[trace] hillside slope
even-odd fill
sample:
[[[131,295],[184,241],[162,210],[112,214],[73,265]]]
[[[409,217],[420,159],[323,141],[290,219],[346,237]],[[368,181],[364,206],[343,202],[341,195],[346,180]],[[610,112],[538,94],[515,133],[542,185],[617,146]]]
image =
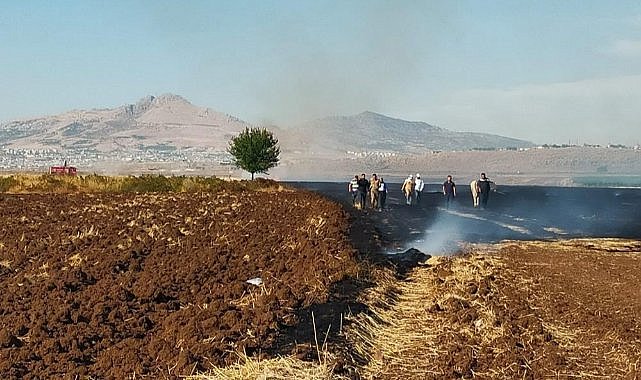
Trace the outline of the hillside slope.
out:
[[[296,146],[299,150],[314,152],[320,154],[331,152],[392,152],[405,154],[412,153],[422,153],[435,150],[440,151],[498,148],[521,148],[534,146],[531,142],[492,134],[469,132],[457,132],[431,125],[427,123],[418,121],[407,121],[367,111],[353,116],[333,116],[309,122],[288,130],[288,134],[285,138],[288,146]]]
[[[232,135],[251,125],[235,117],[207,108],[195,106],[180,96],[169,94],[158,96],[147,96],[136,103],[109,109],[79,110],[71,111],[58,115],[11,122],[0,125],[0,144],[16,149],[49,149],[65,150],[92,149],[104,152],[116,150],[141,149],[163,146],[170,149],[196,147],[207,147],[223,151]]]

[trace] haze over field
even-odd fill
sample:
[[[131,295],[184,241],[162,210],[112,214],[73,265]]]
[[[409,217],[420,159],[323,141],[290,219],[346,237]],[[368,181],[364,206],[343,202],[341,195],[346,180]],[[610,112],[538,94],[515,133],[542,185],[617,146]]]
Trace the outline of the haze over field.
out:
[[[423,121],[452,131],[488,133],[539,143],[641,144],[641,3],[634,1],[552,1],[504,3],[432,1],[419,2],[357,1],[210,2],[162,3],[151,1],[127,2],[119,0],[110,2],[91,1],[47,2],[4,2],[0,7],[0,121],[22,120],[43,115],[57,115],[72,109],[116,108],[144,94],[178,93],[194,103],[237,115],[252,124],[285,126],[337,115],[357,115],[366,110],[399,119]]]
[[[269,126],[280,141],[281,164],[271,171],[275,178],[286,180],[343,180],[355,173],[364,171],[384,174],[389,179],[406,176],[407,171],[424,173],[425,179],[438,181],[446,174],[474,178],[480,171],[488,171],[496,179],[504,183],[574,185],[574,175],[635,174],[641,173],[641,149],[596,147],[568,147],[560,149],[535,149],[532,142],[497,135],[472,132],[456,132],[420,121],[408,121],[366,111],[356,115],[328,117],[285,128]],[[245,128],[254,126],[237,117],[213,109],[194,105],[184,98],[173,93],[157,96],[147,96],[136,102],[113,108],[68,111],[61,114],[21,120],[0,124],[0,167],[7,171],[26,171],[46,172],[50,166],[67,161],[85,173],[124,174],[158,173],[163,174],[198,174],[224,176],[242,176],[243,172],[230,166],[231,157],[226,151],[230,139]],[[624,183],[636,184],[636,180]]]

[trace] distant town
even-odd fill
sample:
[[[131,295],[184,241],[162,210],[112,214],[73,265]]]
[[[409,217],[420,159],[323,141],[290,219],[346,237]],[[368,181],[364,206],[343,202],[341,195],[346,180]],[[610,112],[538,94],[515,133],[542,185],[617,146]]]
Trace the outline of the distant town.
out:
[[[231,170],[232,158],[228,153],[220,150],[193,147],[181,149],[169,145],[145,149],[127,150],[116,150],[109,152],[102,152],[90,148],[58,150],[49,148],[43,149],[9,148],[5,146],[0,148],[0,171],[7,172],[21,171],[46,173],[51,166],[67,165],[77,167],[80,172],[114,173],[113,166],[123,167],[127,166],[140,168],[139,172],[167,171],[164,165],[170,164],[177,169],[172,172],[209,171],[212,166],[221,167],[227,167]],[[467,151],[497,151],[523,151],[549,149],[580,148],[594,148],[624,150],[641,150],[639,145],[629,146],[618,144],[598,145],[544,144],[529,148],[517,148],[513,147],[499,148],[474,148]],[[396,152],[346,151],[346,157],[362,158],[375,156],[380,157],[398,157],[405,154]],[[436,154],[441,151],[431,151]]]
[[[107,163],[120,163],[126,165],[145,165],[148,171],[154,171],[154,164],[161,164],[172,163],[183,170],[188,172],[192,170],[204,170],[209,166],[215,165],[219,166],[231,165],[231,157],[228,153],[214,150],[196,148],[182,149],[175,149],[171,146],[166,149],[151,149],[143,150],[102,152],[91,149],[65,150],[47,149],[19,149],[2,147],[0,151],[0,170],[6,172],[18,171],[39,172],[47,172],[51,166],[67,165],[77,167],[79,171],[114,172],[106,167]]]

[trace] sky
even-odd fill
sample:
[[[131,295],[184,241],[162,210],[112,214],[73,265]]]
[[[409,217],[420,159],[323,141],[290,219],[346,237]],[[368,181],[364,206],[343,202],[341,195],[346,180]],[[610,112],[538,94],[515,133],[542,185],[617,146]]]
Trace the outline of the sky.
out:
[[[407,120],[422,121],[452,130],[493,133],[541,143],[604,144],[641,144],[641,1],[593,1],[587,0],[435,1],[323,0],[259,1],[142,1],[69,1],[7,0],[0,2],[0,122],[59,113],[74,109],[107,108],[132,103],[147,95],[179,94],[194,104],[230,114],[255,124],[274,124],[285,127],[304,121],[332,115],[353,115],[367,110]]]

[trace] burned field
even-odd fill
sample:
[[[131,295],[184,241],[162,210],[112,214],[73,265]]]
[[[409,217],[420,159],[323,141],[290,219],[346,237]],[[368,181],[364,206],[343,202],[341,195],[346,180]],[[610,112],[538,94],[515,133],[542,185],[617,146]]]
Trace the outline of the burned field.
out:
[[[347,217],[340,207],[314,194],[302,191],[223,191],[217,193],[87,194],[32,194],[2,195],[0,211],[0,288],[0,374],[2,378],[123,378],[142,375],[162,378],[193,373],[236,361],[235,353],[244,351],[250,355],[273,348],[280,328],[298,324],[296,310],[327,299],[330,284],[356,273],[355,253],[346,237]],[[252,285],[246,280],[260,278],[261,285]]]

